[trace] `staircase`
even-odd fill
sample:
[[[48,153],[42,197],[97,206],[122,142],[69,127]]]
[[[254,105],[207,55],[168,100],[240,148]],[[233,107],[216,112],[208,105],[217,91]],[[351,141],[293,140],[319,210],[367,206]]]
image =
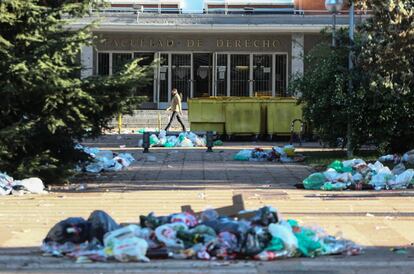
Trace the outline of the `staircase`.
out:
[[[159,128],[159,118],[160,116],[161,128],[162,130],[168,123],[171,112],[167,112],[164,110],[136,110],[133,115],[124,115],[122,118],[122,128],[125,129],[155,128]],[[183,115],[181,118],[187,129],[189,129],[188,114],[188,110],[183,110]],[[177,120],[174,120],[171,127],[171,130],[181,130],[181,127]],[[118,124],[117,117],[111,121],[110,126],[114,128],[118,128]]]

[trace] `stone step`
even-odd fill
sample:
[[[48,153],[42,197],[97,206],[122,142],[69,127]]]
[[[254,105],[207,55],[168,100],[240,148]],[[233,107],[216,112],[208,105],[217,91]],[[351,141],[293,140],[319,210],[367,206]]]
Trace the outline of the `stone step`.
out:
[[[160,117],[161,127],[163,127],[167,124],[169,120],[169,116],[172,113],[166,113],[165,110],[137,110],[131,115],[124,115],[122,118],[122,123],[124,128],[157,128],[159,123],[159,119]],[[184,124],[189,129],[188,111],[183,111],[183,116],[181,117]],[[116,117],[108,124],[112,127],[118,127],[118,121]],[[177,121],[174,121],[172,126],[175,127],[180,125]]]

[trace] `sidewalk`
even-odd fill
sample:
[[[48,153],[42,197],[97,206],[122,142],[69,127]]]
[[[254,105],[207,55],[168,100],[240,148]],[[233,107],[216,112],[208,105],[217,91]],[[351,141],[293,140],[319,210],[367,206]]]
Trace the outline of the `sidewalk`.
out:
[[[367,247],[374,248],[369,258],[364,259],[365,255],[350,258],[336,257],[280,261],[268,264],[253,262],[240,262],[236,263],[218,262],[170,261],[152,262],[148,264],[138,264],[142,272],[169,271],[173,273],[185,272],[192,273],[218,273],[222,272],[263,273],[275,270],[274,265],[282,266],[293,273],[301,273],[309,268],[322,271],[323,264],[328,267],[325,273],[338,273],[336,266],[342,264],[345,270],[347,263],[354,264],[356,270],[361,264],[367,269],[376,262],[380,263],[390,256],[396,259],[383,269],[412,268],[407,259],[410,255],[398,255],[389,251],[389,247],[408,246],[414,242],[414,214],[413,210],[414,192],[409,190],[376,192],[328,192],[297,190],[293,185],[301,181],[312,172],[311,168],[300,164],[282,164],[267,162],[239,162],[231,160],[236,151],[232,146],[216,147],[214,153],[206,153],[204,149],[151,149],[151,153],[143,154],[141,149],[135,148],[127,149],[138,160],[126,170],[116,173],[81,176],[76,184],[52,188],[52,194],[41,196],[30,195],[18,197],[14,196],[0,197],[0,271],[7,262],[12,247],[21,247],[14,252],[28,252],[28,256],[17,256],[10,265],[20,266],[24,263],[55,273],[54,269],[70,273],[74,262],[34,256],[32,249],[27,248],[39,246],[49,229],[57,222],[68,217],[80,216],[85,218],[95,209],[105,210],[119,222],[138,222],[139,215],[146,215],[153,210],[158,216],[181,211],[181,205],[191,205],[195,211],[200,211],[208,207],[219,207],[231,205],[233,195],[242,193],[245,209],[256,209],[265,205],[270,205],[276,208],[287,218],[297,219],[303,224],[322,227],[330,234],[343,236]],[[86,272],[88,267],[98,267],[101,273],[106,273],[108,265],[95,264],[90,266],[74,266],[77,270]],[[127,271],[133,271],[137,264],[119,266]],[[248,144],[240,144],[244,147],[255,147]]]

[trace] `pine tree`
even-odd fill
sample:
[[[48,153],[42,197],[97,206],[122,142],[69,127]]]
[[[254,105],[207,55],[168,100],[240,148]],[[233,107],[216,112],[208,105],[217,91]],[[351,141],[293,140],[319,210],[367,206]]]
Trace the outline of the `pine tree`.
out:
[[[98,136],[117,113],[129,113],[141,98],[136,97],[134,90],[147,84],[149,80],[150,68],[138,67],[138,59],[127,65],[124,70],[114,76],[100,77],[95,76],[84,79],[79,78],[81,68],[79,60],[81,47],[91,45],[93,41],[92,24],[78,30],[68,28],[69,24],[80,17],[87,15],[92,8],[99,8],[100,2],[92,0],[0,0],[0,170],[18,177],[39,176],[47,182],[57,182],[66,177],[78,162],[86,160],[86,155],[74,148],[75,144],[84,138]]]

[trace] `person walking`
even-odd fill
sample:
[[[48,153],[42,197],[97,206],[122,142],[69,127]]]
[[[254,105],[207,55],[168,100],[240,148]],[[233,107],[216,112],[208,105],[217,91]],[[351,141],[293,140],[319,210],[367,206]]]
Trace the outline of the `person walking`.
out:
[[[167,132],[175,118],[176,117],[178,121],[181,125],[184,132],[186,131],[185,125],[183,123],[181,119],[182,114],[182,110],[181,97],[178,93],[177,89],[174,88],[171,93],[172,93],[172,95],[171,106],[165,111],[172,111],[172,116],[171,114],[170,120],[168,124],[165,129]]]

